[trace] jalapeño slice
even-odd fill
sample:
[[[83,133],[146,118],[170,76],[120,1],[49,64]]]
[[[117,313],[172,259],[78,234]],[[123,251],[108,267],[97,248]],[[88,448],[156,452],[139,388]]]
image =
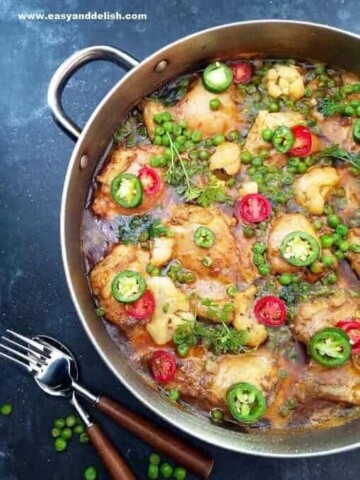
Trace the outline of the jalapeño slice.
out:
[[[297,231],[289,234],[282,241],[280,248],[280,252],[283,258],[289,263],[295,266],[306,266],[311,264],[318,259],[320,252],[320,247],[318,241],[310,235],[301,231]]]
[[[128,208],[135,208],[141,203],[143,194],[143,189],[142,185],[140,181],[134,174],[124,173],[117,176],[112,180],[110,188],[111,197],[112,197],[114,201],[123,207]]]
[[[274,147],[277,151],[281,153],[285,153],[289,151],[293,147],[295,140],[292,131],[286,126],[280,126],[276,128],[272,137],[272,142]]]
[[[205,87],[209,90],[213,92],[222,92],[226,90],[231,84],[233,80],[233,73],[231,69],[225,64],[220,62],[215,62],[207,66],[203,73],[203,80]]]
[[[266,402],[263,393],[256,387],[249,383],[241,382],[232,386],[227,393],[227,402],[229,410],[233,417],[240,422],[249,424],[255,422],[262,417],[266,409]]]
[[[329,327],[330,328],[325,328],[317,332],[311,339],[308,348],[309,355],[317,362],[327,367],[335,367],[340,366],[349,360],[351,353],[351,345],[349,337],[341,328]]]
[[[146,290],[146,284],[144,279],[138,272],[131,270],[124,270],[116,275],[112,281],[111,288],[112,294],[117,301],[124,303],[131,303],[136,301],[143,295]]]

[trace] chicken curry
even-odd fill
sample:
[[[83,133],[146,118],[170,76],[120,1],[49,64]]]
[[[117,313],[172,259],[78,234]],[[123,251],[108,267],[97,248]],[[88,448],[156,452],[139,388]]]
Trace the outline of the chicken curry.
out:
[[[121,330],[130,361],[141,375],[172,402],[200,410],[214,422],[274,429],[331,425],[334,420],[342,422],[360,414],[360,81],[355,75],[323,65],[291,60],[212,62],[205,69],[176,79],[141,101],[115,132],[113,149],[96,171],[84,217],[83,244],[87,272],[98,316]]]

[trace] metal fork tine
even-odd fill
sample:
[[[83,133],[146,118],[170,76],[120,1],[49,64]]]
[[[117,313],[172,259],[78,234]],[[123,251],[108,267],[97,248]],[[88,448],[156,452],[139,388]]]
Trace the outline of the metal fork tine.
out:
[[[44,364],[46,363],[47,358],[44,354],[37,351],[33,349],[31,349],[15,341],[4,336],[2,336],[2,339],[9,343],[14,345],[34,355],[37,360],[37,357],[41,357],[42,361],[41,363]]]
[[[35,341],[34,340],[30,338],[17,333],[7,328],[6,332],[16,337],[17,338],[22,340],[29,345],[30,345],[37,349],[39,354],[46,355],[46,352],[44,352],[43,348],[47,348],[50,352],[51,351],[51,347],[47,345],[43,345],[39,342]]]
[[[16,355],[27,362],[32,366],[34,365],[35,366],[40,363],[40,364],[45,365],[45,363],[33,357],[31,357],[20,352],[5,345],[0,343],[0,347]]]
[[[31,366],[27,363],[26,363],[7,354],[1,351],[0,352],[0,356],[1,356],[23,367],[28,371],[31,369],[37,372],[39,371],[38,367],[35,365],[36,366],[31,365]]]

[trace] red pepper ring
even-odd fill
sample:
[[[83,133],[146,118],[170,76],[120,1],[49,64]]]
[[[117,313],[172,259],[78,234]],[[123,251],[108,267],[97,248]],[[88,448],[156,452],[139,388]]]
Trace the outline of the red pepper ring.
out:
[[[176,370],[176,360],[174,355],[164,350],[157,350],[153,355],[151,359],[151,369],[154,379],[159,383],[166,383],[172,380],[175,374]]]
[[[162,180],[156,170],[147,166],[141,168],[138,174],[138,177],[142,185],[144,191],[147,196],[152,196],[159,192],[162,184]]]
[[[134,302],[125,306],[126,312],[132,317],[141,320],[148,318],[152,315],[155,309],[155,300],[153,295],[151,291],[147,290],[143,295],[143,296]]]
[[[261,222],[265,220],[270,216],[272,209],[270,201],[264,196],[260,194],[247,194],[239,201],[237,209],[239,216],[244,220],[253,223],[257,223]]]
[[[291,131],[294,137],[294,143],[291,149],[287,153],[292,156],[297,157],[304,157],[308,155],[311,151],[312,147],[312,136],[311,132],[308,127],[303,126],[299,125],[291,128]]]
[[[336,327],[342,328],[348,335],[350,339],[350,342],[352,346],[352,355],[356,355],[360,354],[360,322],[356,321],[355,319],[351,318],[352,319],[347,319],[340,321],[336,323]]]
[[[231,67],[233,74],[233,80],[235,84],[240,84],[238,83],[246,84],[250,82],[252,78],[253,72],[252,66],[250,63],[244,62],[239,62],[231,65]]]
[[[281,326],[285,323],[287,314],[286,305],[284,301],[278,297],[269,295],[263,297],[257,301],[254,307],[254,313],[259,323],[269,326],[273,327],[277,327]]]

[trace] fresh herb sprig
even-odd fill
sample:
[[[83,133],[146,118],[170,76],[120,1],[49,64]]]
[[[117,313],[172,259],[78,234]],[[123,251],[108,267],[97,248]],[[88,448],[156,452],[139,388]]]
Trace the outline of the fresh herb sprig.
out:
[[[332,145],[326,148],[317,154],[315,156],[315,160],[318,161],[322,160],[324,158],[332,158],[343,161],[345,163],[349,164],[352,168],[353,173],[357,175],[360,174],[360,155],[358,152],[357,154],[349,152],[341,148],[337,145]]]
[[[155,219],[150,215],[144,215],[142,216],[136,216],[130,219],[127,217],[122,217],[118,229],[120,241],[126,245],[131,244],[135,244],[139,242],[145,242],[150,239],[163,236],[170,237],[174,235],[159,219]]]
[[[247,347],[245,346],[248,335],[245,330],[236,330],[223,323],[216,325],[207,325],[198,321],[193,322],[186,322],[178,326],[173,337],[174,342],[179,345],[181,344],[190,347],[195,346],[200,343],[214,354],[217,355],[228,353],[236,354],[248,351]]]

